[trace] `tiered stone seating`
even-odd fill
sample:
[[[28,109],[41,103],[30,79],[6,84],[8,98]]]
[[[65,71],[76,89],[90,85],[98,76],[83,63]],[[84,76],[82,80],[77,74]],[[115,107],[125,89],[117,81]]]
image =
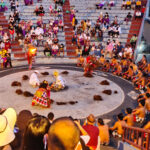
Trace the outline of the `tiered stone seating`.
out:
[[[79,0],[73,1],[75,0],[70,0],[70,5],[76,9],[77,10],[76,15],[79,23],[81,20],[90,19],[93,25],[95,24],[97,19],[100,14],[100,12],[103,12],[104,15],[107,11],[109,14],[110,19],[111,23],[113,21],[115,16],[118,16],[119,23],[121,23],[121,29],[122,33],[120,34],[119,41],[123,43],[125,46],[125,44],[127,40],[130,27],[131,23],[129,22],[127,26],[124,20],[128,12],[130,11],[133,16],[134,11],[132,10],[121,10],[121,8],[122,0],[115,0],[116,4],[115,6],[110,9],[112,10],[110,10],[106,7],[108,9],[104,10],[104,9],[96,10],[95,4],[101,2],[98,0]],[[109,38],[107,30],[103,35],[104,39],[103,38],[103,43],[104,45]],[[95,41],[91,41],[96,43],[98,43]],[[115,39],[117,38],[112,38]],[[103,7],[105,8],[105,6]]]
[[[118,16],[118,19],[121,24],[121,28],[122,32],[120,35],[119,40],[120,41],[125,45],[126,41],[127,43],[128,36],[129,31],[131,23],[129,22],[127,26],[125,22],[124,23],[124,19],[129,11],[130,11],[133,16],[134,11],[132,10],[121,10],[121,8],[122,0],[115,0],[116,4],[111,10],[107,9],[107,10],[102,9],[100,10],[96,10],[95,4],[99,2],[99,0],[69,0],[71,1],[67,0],[66,1],[63,7],[63,14],[65,27],[64,32],[59,32],[58,35],[59,43],[63,43],[65,46],[65,51],[67,51],[68,52],[64,54],[69,56],[70,57],[75,56],[75,47],[71,47],[71,38],[73,34],[73,29],[72,31],[71,23],[68,22],[69,20],[70,15],[65,13],[65,11],[69,8],[70,10],[71,6],[77,10],[76,15],[77,20],[78,18],[78,24],[81,20],[90,19],[92,22],[92,26],[94,26],[94,24],[98,18],[98,17],[101,11],[104,15],[106,11],[107,13],[108,11],[110,18],[111,23],[113,21],[115,16]],[[33,12],[36,6],[42,4],[46,13],[44,17],[43,18],[44,23],[48,23],[50,19],[54,19],[54,16],[50,16],[49,14],[49,10],[48,9],[50,5],[54,6],[54,1],[52,0],[42,0],[42,3],[37,3],[37,0],[34,0],[34,4],[29,6],[25,6],[24,4],[24,0],[19,0],[20,18],[23,20],[29,21],[27,20],[32,20],[34,24],[35,25],[38,18]],[[41,58],[44,57],[43,52],[43,48],[41,45],[38,49],[37,57]],[[13,49],[12,51],[14,54],[14,56],[24,56],[24,54],[21,55],[20,50],[24,53],[21,49]],[[103,35],[103,44],[104,46],[106,42],[109,38],[107,30]],[[10,13],[10,9],[3,14],[7,17],[5,18],[8,19]],[[17,48],[15,46],[19,47],[18,46],[16,41],[13,46],[13,48]],[[93,43],[94,41],[97,45],[98,43],[99,42],[92,39]],[[7,0],[7,4],[9,5],[9,3]]]
[[[33,24],[33,26],[36,26],[37,18],[38,20],[39,16],[36,16],[35,13],[33,13],[36,6],[40,6],[42,4],[44,8],[45,12],[45,14],[42,18],[44,23],[48,23],[50,19],[55,19],[55,17],[54,16],[50,16],[49,11],[49,7],[51,4],[54,8],[54,4],[55,5],[53,0],[42,0],[42,3],[37,3],[37,0],[34,0],[34,1],[33,5],[27,6],[25,6],[24,1],[25,0],[20,0],[19,3],[20,16],[21,20],[23,20],[27,21],[32,20]],[[63,43],[65,46],[65,41],[64,32],[60,31],[59,30],[58,35],[59,43]],[[45,57],[43,53],[43,46],[39,46],[37,49],[37,58],[40,58]],[[12,59],[19,59],[25,56],[22,54],[21,56],[20,52],[13,50],[12,51],[14,55],[12,55]],[[9,9],[7,9],[9,10],[4,13],[7,19],[8,20],[11,10]],[[44,37],[44,41],[48,40],[47,39],[47,37]],[[10,6],[9,2],[8,1],[7,4],[9,8]],[[23,53],[24,53],[23,49],[22,52]],[[15,43],[16,45],[16,42]]]

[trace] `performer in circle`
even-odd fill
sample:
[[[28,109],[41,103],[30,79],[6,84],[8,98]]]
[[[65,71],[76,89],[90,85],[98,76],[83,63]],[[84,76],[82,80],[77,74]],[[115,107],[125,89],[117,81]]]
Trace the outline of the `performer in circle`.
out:
[[[58,71],[54,71],[53,73],[54,77],[56,80],[56,81],[52,83],[51,88],[52,90],[57,91],[64,89],[66,85],[65,86],[66,82],[62,77],[63,76],[60,76]]]
[[[35,63],[35,59],[37,48],[30,44],[28,47],[27,57],[29,66],[29,70],[33,69],[32,68],[32,65],[34,61]]]
[[[88,55],[90,56],[86,57],[86,60],[84,68],[84,76],[88,77],[92,77],[94,75],[92,75],[94,68],[95,70],[98,64],[96,57],[92,55]]]
[[[50,106],[51,101],[50,100],[50,88],[47,81],[45,80],[40,84],[39,88],[34,95],[33,99],[32,100],[32,106],[40,106],[45,108],[49,108]]]
[[[31,75],[29,80],[29,84],[34,88],[40,85],[40,82],[38,78],[38,74],[40,74],[38,70],[35,70]]]

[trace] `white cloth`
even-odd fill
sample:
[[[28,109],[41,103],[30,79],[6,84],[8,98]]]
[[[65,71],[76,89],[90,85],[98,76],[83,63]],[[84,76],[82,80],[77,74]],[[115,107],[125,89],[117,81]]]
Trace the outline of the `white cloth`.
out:
[[[84,140],[85,145],[89,142],[90,138],[90,136],[88,135],[83,135],[79,137],[82,138],[83,142]],[[81,145],[80,141],[79,141],[75,149],[76,150],[77,149],[79,145]]]
[[[40,82],[38,78],[36,73],[32,73],[30,77],[29,84],[33,86],[40,85]]]
[[[64,87],[65,87],[66,82],[61,76],[57,76],[56,80],[56,84],[61,85]]]
[[[35,33],[37,35],[43,34],[44,32],[45,31],[41,28],[36,28]]]

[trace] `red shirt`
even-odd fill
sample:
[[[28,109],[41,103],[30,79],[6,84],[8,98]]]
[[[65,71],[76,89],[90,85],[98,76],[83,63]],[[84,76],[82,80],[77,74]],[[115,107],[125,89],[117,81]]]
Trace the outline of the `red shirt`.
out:
[[[146,8],[143,8],[142,7],[141,11],[144,15],[145,9]]]
[[[88,134],[89,134],[90,138],[89,143],[88,141],[87,145],[93,147],[97,147],[98,141],[99,131],[98,127],[91,125],[88,124],[88,125],[83,126],[83,127]]]
[[[7,50],[11,48],[11,46],[10,42],[5,42],[5,50]]]

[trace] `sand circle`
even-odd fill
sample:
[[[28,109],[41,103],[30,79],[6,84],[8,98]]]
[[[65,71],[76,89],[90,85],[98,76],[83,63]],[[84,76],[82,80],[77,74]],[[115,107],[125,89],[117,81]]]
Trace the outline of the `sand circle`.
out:
[[[15,108],[17,112],[19,112],[24,109],[28,109],[35,113],[35,112],[47,116],[47,115],[51,110],[55,115],[57,119],[57,117],[66,116],[71,116],[75,118],[84,118],[91,113],[92,113],[96,116],[102,115],[114,110],[122,104],[124,100],[124,93],[120,86],[113,82],[99,75],[94,75],[94,77],[92,78],[87,78],[83,76],[83,72],[70,70],[66,70],[70,73],[66,74],[61,74],[61,75],[66,81],[66,83],[68,87],[68,89],[63,91],[57,92],[51,92],[51,99],[52,99],[56,102],[62,102],[77,101],[79,102],[74,105],[57,105],[56,103],[52,104],[51,108],[46,109],[38,107],[32,107],[31,104],[32,98],[30,97],[25,97],[22,95],[18,95],[15,93],[16,89],[20,88],[24,91],[29,91],[34,94],[37,89],[38,88],[33,88],[29,85],[28,80],[26,81],[22,80],[22,75],[26,75],[30,76],[33,72],[33,70],[31,71],[24,71],[7,75],[1,78],[0,79],[0,106],[3,107],[11,107]],[[53,74],[54,69],[39,68],[40,73],[43,72],[49,72],[49,75],[45,76],[44,76],[40,74],[39,77],[40,81],[46,80],[50,83],[54,81]],[[17,81],[21,82],[22,86],[20,87],[12,87],[11,84],[13,81]],[[103,101],[94,101],[93,98],[94,95],[101,95],[103,99]],[[100,85],[99,83],[104,80],[108,80],[110,83],[110,85]],[[112,90],[112,94],[111,95],[107,95],[102,92],[102,91],[106,90],[108,89]],[[117,90],[118,94],[113,93]],[[65,71],[63,70],[59,70],[59,72]]]

